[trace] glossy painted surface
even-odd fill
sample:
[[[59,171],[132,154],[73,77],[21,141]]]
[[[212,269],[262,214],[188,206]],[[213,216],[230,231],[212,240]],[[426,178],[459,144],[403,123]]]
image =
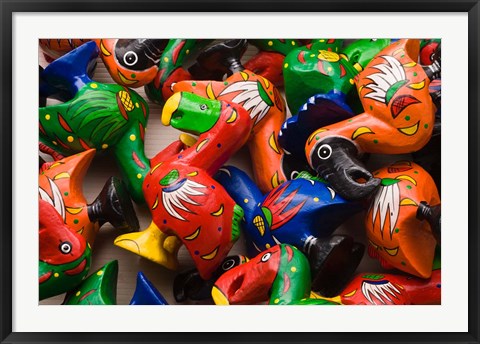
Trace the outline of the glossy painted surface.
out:
[[[212,40],[186,39],[170,39],[161,57],[158,67],[158,71],[153,81],[145,86],[145,91],[149,99],[153,101],[161,104],[173,94],[172,85],[177,82],[190,79],[192,78],[190,72],[182,66],[183,65],[188,56],[195,53],[199,49],[208,44]]]
[[[46,57],[46,59],[50,62],[69,52],[74,49],[83,44],[91,40],[88,39],[39,39],[39,45]]]
[[[326,295],[335,295],[340,289],[351,277],[363,257],[364,249],[363,245],[354,241],[351,237],[343,235],[331,235],[335,229],[350,217],[362,209],[360,203],[347,201],[340,196],[323,181],[316,178],[305,172],[300,173],[295,179],[285,182],[264,196],[255,184],[243,171],[231,166],[222,168],[217,174],[216,178],[243,209],[245,214],[242,221],[246,242],[246,246],[249,257],[255,256],[260,252],[277,244],[284,243],[294,245],[307,255],[312,274],[312,290],[320,290]],[[328,284],[321,281],[328,280]]]
[[[303,45],[302,41],[290,39],[249,39],[248,42],[259,49],[258,53],[255,55],[245,63],[245,68],[252,71],[254,73],[267,79],[277,87],[281,87],[284,83],[283,70],[283,62],[287,54],[292,50]]]
[[[53,205],[67,226],[84,237],[92,247],[98,230],[104,223],[109,222],[119,229],[130,231],[138,230],[139,226],[130,198],[121,181],[114,177],[109,179],[95,201],[89,204],[84,195],[82,189],[85,175],[95,154],[95,150],[91,149],[84,152],[73,155],[57,161],[46,163],[41,167],[39,178],[39,198]]]
[[[96,39],[95,41],[100,50],[100,55],[110,75],[117,84],[135,88],[143,86],[151,82],[157,74],[160,58],[168,42],[168,39]]]
[[[87,274],[91,263],[91,250],[89,245],[82,236],[75,232],[66,225],[60,215],[53,206],[47,202],[39,199],[39,299],[41,300],[53,296],[61,294],[75,287],[83,281]]]
[[[369,253],[372,257],[379,258],[385,268],[394,268],[422,278],[430,278],[437,241],[434,234],[440,235],[440,213],[430,214],[433,218],[427,219],[423,213],[423,208],[428,207],[431,211],[440,210],[440,199],[434,181],[424,169],[415,163],[407,161],[401,161],[375,171],[373,174],[382,181],[380,186],[376,191],[370,204],[370,208],[365,217],[365,224],[369,241]]]
[[[295,50],[289,58],[286,69],[286,97],[293,116],[287,120],[283,126],[278,139],[280,146],[305,163],[308,164],[304,157],[305,143],[310,135],[318,128],[349,119],[357,113],[363,111],[355,91],[353,77],[363,70],[371,59],[383,48],[389,44],[390,40],[386,39],[380,40],[360,39],[342,48],[342,40],[323,40],[317,41],[301,49]],[[328,48],[324,45],[332,41]]]
[[[359,152],[370,153],[397,154],[411,153],[422,148],[430,139],[435,119],[435,107],[430,96],[428,88],[430,81],[423,69],[417,62],[419,51],[419,40],[403,39],[390,45],[379,53],[355,79],[359,95],[365,112],[350,119],[320,128],[313,133],[306,142],[305,153],[310,165],[331,184],[336,191],[346,198],[362,198],[372,193],[380,182],[358,162]],[[358,181],[362,177],[366,182]],[[339,172],[345,169],[345,173]]]
[[[143,272],[138,272],[137,277],[135,290],[129,305],[168,305],[168,303],[160,292],[156,288],[147,278]]]
[[[78,286],[65,295],[64,305],[116,305],[118,269],[118,260],[113,260],[102,267],[93,273]]]
[[[420,54],[420,63],[423,65],[431,65],[434,61],[434,55],[435,51],[440,44],[441,43],[441,39],[425,39],[421,41]]]
[[[98,151],[111,151],[114,155],[132,198],[137,202],[143,202],[143,196],[141,188],[144,176],[150,168],[149,161],[144,154],[144,138],[145,128],[148,118],[148,106],[144,99],[135,92],[125,87],[114,84],[106,84],[92,81],[88,75],[89,66],[96,60],[99,51],[95,43],[91,41],[65,55],[48,66],[44,71],[41,76],[44,81],[54,87],[68,93],[73,98],[63,103],[39,108],[39,126],[40,142],[66,156],[94,148]]]
[[[327,300],[340,303],[344,305],[437,305],[441,304],[441,270],[434,270],[429,279],[423,279],[406,275],[399,275],[379,273],[362,273],[357,275],[345,288],[338,296]],[[313,297],[323,298],[321,296],[313,295]]]
[[[187,248],[202,278],[208,279],[228,253],[233,244],[238,238],[243,211],[212,176],[247,140],[252,125],[247,111],[237,104],[203,98],[192,93],[180,92],[173,95],[165,104],[162,115],[162,123],[198,136],[197,141],[190,136],[183,134],[183,138],[189,147],[182,150],[183,144],[172,143],[173,148],[166,153],[161,151],[152,161],[152,168],[145,178],[143,189],[147,206],[152,214],[153,222],[147,231],[123,235],[115,239],[115,244],[174,270],[177,264],[175,256],[180,244],[179,239]],[[166,252],[161,241],[166,236],[174,236],[177,241],[171,242],[170,251]]]
[[[270,305],[314,305],[333,305],[338,304],[327,300],[309,298],[310,292],[310,269],[307,259],[303,253],[293,246],[285,244],[281,244],[266,250],[244,264],[237,266],[226,272],[216,281],[212,291],[213,300],[218,305],[251,304],[255,304],[267,301]]]
[[[288,181],[280,185],[264,196],[259,189],[246,173],[233,166],[225,166],[217,173],[216,178],[234,199],[244,210],[244,220],[243,225],[249,256],[254,256],[266,249],[281,243],[287,243],[295,246],[302,250],[308,248],[308,243],[319,237],[327,237],[343,222],[363,208],[359,203],[346,201],[324,182],[306,173],[302,173],[293,180]]]
[[[185,81],[177,83],[173,88],[176,92],[181,91],[191,92],[208,98],[232,102],[241,105],[249,112],[253,126],[248,145],[252,159],[252,164],[257,167],[254,170],[255,178],[262,190],[266,192],[279,185],[287,179],[282,166],[283,158],[285,154],[278,144],[276,139],[286,115],[284,102],[277,89],[266,79],[256,75],[252,71],[244,70],[232,75],[224,81]]]
[[[371,40],[363,39],[352,43],[348,48],[342,49],[342,40],[315,40],[312,44],[294,50],[287,55],[284,62],[285,94],[289,108],[292,114],[296,114],[310,97],[320,94],[324,95],[334,91],[336,95],[331,101],[334,105],[336,101],[343,103],[349,94],[354,88],[353,78],[365,67],[371,58],[388,44],[389,40]],[[326,44],[331,41],[331,47]]]
[[[97,62],[96,58],[98,54],[95,44],[92,42],[87,42],[85,47],[80,47],[75,49],[44,67],[39,66],[39,92],[40,96],[39,107],[45,107],[48,98],[56,99],[62,102],[70,101],[85,83],[90,82],[95,72],[97,66]]]
[[[292,170],[298,171],[299,167],[286,154],[278,144],[277,139],[282,124],[286,117],[286,110],[283,98],[274,84],[267,79],[241,66],[240,62],[241,46],[242,42],[236,42],[234,48],[227,45],[232,41],[226,41],[222,52],[219,47],[215,58],[221,61],[226,71],[231,69],[236,71],[224,80],[220,81],[211,80],[203,81],[184,81],[176,83],[173,87],[174,92],[184,91],[194,93],[210,99],[214,99],[232,102],[241,105],[249,112],[253,126],[248,145],[254,167],[253,172],[257,183],[263,192],[267,192],[290,178]]]

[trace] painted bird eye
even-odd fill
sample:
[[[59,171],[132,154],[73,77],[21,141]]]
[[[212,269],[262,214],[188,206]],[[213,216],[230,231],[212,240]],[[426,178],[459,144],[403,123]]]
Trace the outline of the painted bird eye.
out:
[[[132,66],[136,64],[138,60],[138,58],[137,54],[133,51],[128,51],[124,56],[123,58],[124,62],[127,66]]]
[[[271,256],[271,253],[267,253],[263,255],[261,259],[262,262],[265,262],[269,260]]]
[[[62,242],[59,246],[60,251],[64,254],[69,254],[71,252],[72,248],[72,247],[71,243],[66,241],[67,242]]]
[[[207,109],[208,108],[206,104],[202,104],[201,103],[200,108],[202,111]]]
[[[299,174],[299,172],[297,171],[292,171],[290,177],[291,180],[295,179]]]
[[[325,160],[329,158],[331,156],[332,152],[332,148],[328,144],[324,144],[322,145],[321,145],[318,151],[318,155],[320,159]]]
[[[234,259],[229,259],[222,264],[222,268],[225,272],[226,271],[234,267],[235,265],[236,264]]]

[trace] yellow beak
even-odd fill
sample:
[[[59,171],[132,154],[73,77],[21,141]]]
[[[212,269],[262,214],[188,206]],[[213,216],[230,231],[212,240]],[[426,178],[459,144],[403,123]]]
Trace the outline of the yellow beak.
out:
[[[163,108],[161,119],[163,125],[168,126],[170,125],[170,123],[173,113],[178,109],[181,98],[181,93],[177,92],[170,97],[165,104]]]
[[[229,302],[225,295],[220,291],[217,287],[213,286],[211,294],[212,294],[212,297],[216,305],[229,305]]]

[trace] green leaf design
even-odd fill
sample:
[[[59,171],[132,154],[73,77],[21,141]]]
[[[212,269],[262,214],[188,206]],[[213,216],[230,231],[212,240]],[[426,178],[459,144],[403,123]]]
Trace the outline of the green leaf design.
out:
[[[266,219],[268,223],[269,228],[270,227],[272,223],[272,215],[271,211],[267,208],[266,207],[262,207],[261,209],[264,214]]]
[[[265,90],[260,82],[261,81],[257,81],[257,85],[259,93],[260,96],[263,101],[270,107],[274,105],[272,101]]]
[[[179,173],[178,170],[174,169],[175,170],[170,171],[167,175],[160,180],[159,184],[163,186],[166,186],[171,184],[176,181],[179,177]]]
[[[374,280],[379,280],[384,278],[384,275],[378,274],[365,274],[367,275],[363,275],[362,278],[364,278]]]
[[[389,186],[395,184],[399,182],[400,181],[395,179],[389,178],[383,178],[381,181],[381,185],[384,186]]]

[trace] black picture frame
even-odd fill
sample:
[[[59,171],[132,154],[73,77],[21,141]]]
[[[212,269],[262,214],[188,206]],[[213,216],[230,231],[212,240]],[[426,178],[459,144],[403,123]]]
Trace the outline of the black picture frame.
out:
[[[2,31],[0,45],[0,69],[1,137],[0,160],[2,164],[0,171],[0,217],[2,226],[0,232],[0,343],[68,343],[182,343],[205,342],[259,343],[290,342],[294,343],[335,342],[430,343],[479,343],[479,246],[479,176],[479,100],[479,46],[479,23],[480,5],[478,0],[455,1],[451,0],[394,1],[376,0],[361,1],[289,0],[268,1],[264,0],[227,1],[221,0],[184,1],[178,0],[155,1],[105,0],[60,1],[52,0],[27,1],[19,0],[0,0]],[[15,12],[181,12],[187,9],[192,12],[215,12],[224,11],[247,12],[271,12],[272,7],[279,12],[429,12],[468,12],[468,122],[469,163],[468,178],[469,188],[468,196],[469,226],[468,306],[468,332],[462,333],[314,333],[244,333],[108,333],[48,333],[12,332],[12,174],[12,96],[12,17]],[[466,302],[462,295],[458,302]]]

